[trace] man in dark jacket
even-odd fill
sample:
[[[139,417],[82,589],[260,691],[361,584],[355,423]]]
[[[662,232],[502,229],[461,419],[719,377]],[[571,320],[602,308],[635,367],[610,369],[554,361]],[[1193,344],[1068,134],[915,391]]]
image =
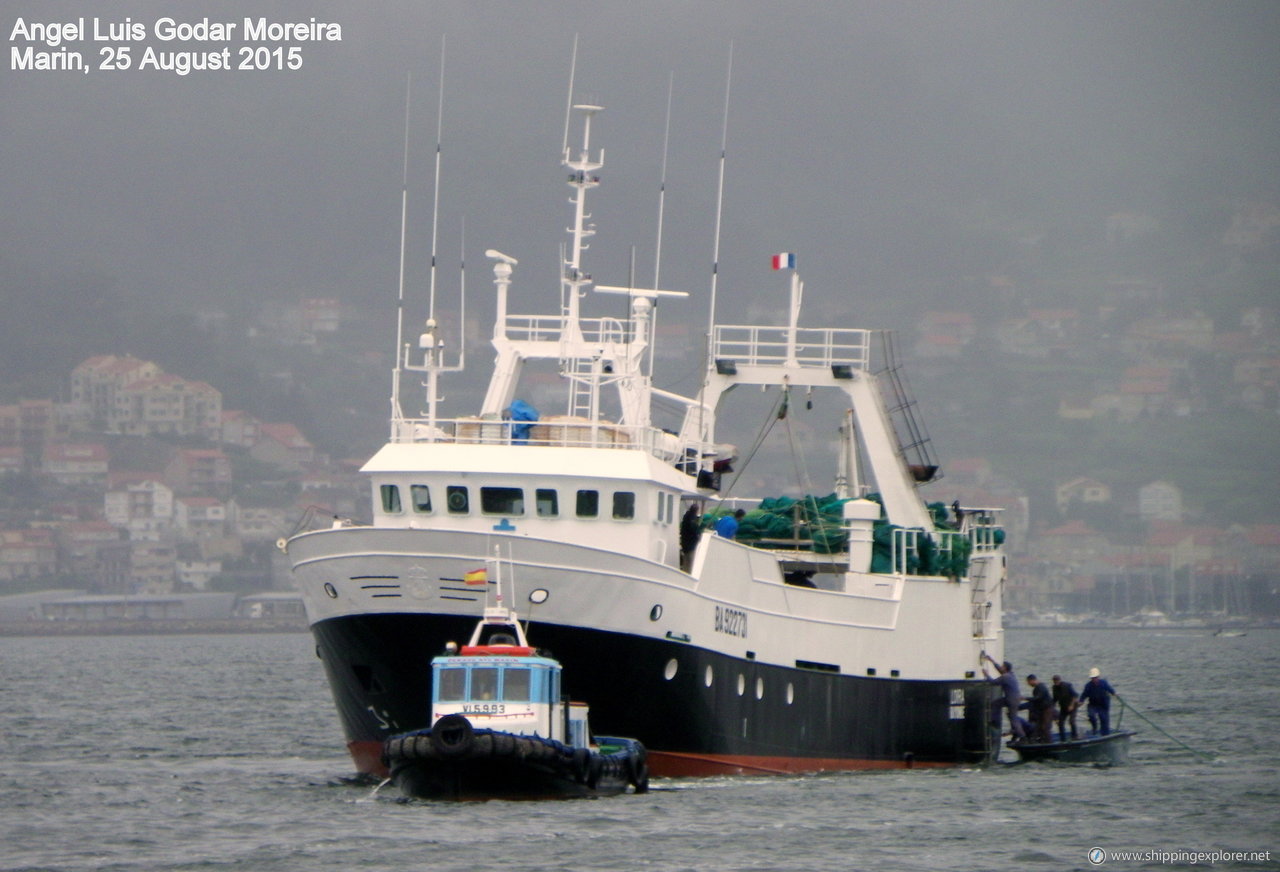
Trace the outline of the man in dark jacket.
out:
[[[1057,720],[1059,741],[1067,741],[1066,724],[1070,723],[1070,739],[1078,739],[1077,718],[1077,712],[1079,701],[1079,696],[1070,682],[1063,681],[1059,675],[1053,675],[1052,680],[1052,692],[1053,700],[1058,709]]]
[[[1037,675],[1029,674],[1026,679],[1028,684],[1032,689],[1032,695],[1027,705],[1028,709],[1028,718],[1032,726],[1032,740],[1038,742],[1050,742],[1052,729],[1053,701],[1048,687],[1038,680]]]
[[[1090,669],[1089,680],[1085,685],[1080,695],[1080,700],[1088,703],[1087,714],[1093,731],[1101,736],[1110,734],[1109,713],[1110,697],[1115,695],[1115,691],[1106,679],[1102,677],[1099,669],[1095,667]]]

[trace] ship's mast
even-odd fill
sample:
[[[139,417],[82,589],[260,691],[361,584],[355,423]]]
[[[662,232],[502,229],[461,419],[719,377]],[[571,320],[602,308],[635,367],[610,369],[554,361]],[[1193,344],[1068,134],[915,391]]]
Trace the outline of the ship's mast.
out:
[[[603,166],[603,148],[593,160],[590,155],[590,136],[592,119],[604,107],[588,104],[576,104],[573,108],[583,113],[582,145],[576,158],[572,156],[570,148],[566,146],[561,165],[571,170],[568,182],[575,192],[571,200],[574,206],[574,222],[570,229],[571,245],[563,265],[562,282],[565,295],[565,331],[562,338],[568,346],[583,339],[579,322],[580,301],[585,287],[591,283],[591,276],[581,269],[581,254],[590,247],[585,241],[595,234],[594,224],[587,223],[590,215],[585,208],[587,191],[598,186],[600,181],[595,172]]]
[[[406,341],[397,350],[397,375],[401,369],[424,374],[426,379],[421,385],[425,389],[426,411],[425,432],[414,432],[403,417],[399,405],[397,388],[392,438],[398,441],[411,441],[418,438],[433,441],[437,434],[438,406],[440,398],[438,386],[440,374],[461,371],[463,367],[463,356],[460,350],[457,365],[445,364],[444,342],[436,336],[435,299],[440,182],[442,150],[444,81],[444,42],[442,36],[433,191],[432,230],[428,309],[428,315],[417,345],[423,361],[419,364],[410,363],[412,348]],[[401,281],[401,295],[403,299],[403,242],[404,231],[402,226]],[[405,172],[407,181],[407,124],[406,120],[406,165]]]

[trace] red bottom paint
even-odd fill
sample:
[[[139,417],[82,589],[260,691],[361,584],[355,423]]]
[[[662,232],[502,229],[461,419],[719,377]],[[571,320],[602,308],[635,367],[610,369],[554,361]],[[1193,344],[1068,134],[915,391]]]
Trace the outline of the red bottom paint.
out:
[[[778,757],[763,756],[700,754],[670,752],[649,752],[648,761],[651,775],[661,777],[696,777],[734,775],[781,775],[819,772],[952,767],[962,764],[951,762],[919,761],[909,758],[898,760],[838,758]],[[359,773],[385,778],[389,773],[382,760],[382,746],[380,742],[366,740],[349,742],[348,749]]]
[[[916,761],[910,758],[899,760],[842,758],[778,757],[739,755],[690,754],[671,752],[649,752],[648,761],[653,776],[675,777],[731,775],[780,775],[838,771],[951,767],[959,764],[950,762]]]

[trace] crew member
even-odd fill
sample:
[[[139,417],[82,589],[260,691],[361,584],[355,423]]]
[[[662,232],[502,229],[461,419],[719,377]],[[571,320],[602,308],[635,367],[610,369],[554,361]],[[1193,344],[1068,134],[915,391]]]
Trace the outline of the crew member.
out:
[[[1025,739],[1025,732],[1017,712],[1021,704],[1021,694],[1019,684],[1011,664],[1007,661],[999,663],[984,651],[982,656],[997,669],[998,676],[994,678],[990,676],[985,666],[981,666],[983,673],[988,682],[1000,688],[1001,694],[991,703],[991,724],[998,731],[1001,725],[1000,712],[1002,708],[1007,709],[1014,742]]]
[[[1032,740],[1046,743],[1051,741],[1053,710],[1053,701],[1048,687],[1038,680],[1036,674],[1029,674],[1026,679],[1032,690],[1031,698],[1028,703],[1028,714],[1032,729]]]
[[[1059,675],[1053,675],[1052,680],[1052,690],[1053,700],[1058,709],[1057,720],[1059,741],[1066,741],[1066,725],[1070,723],[1070,736],[1073,740],[1078,738],[1077,719],[1077,711],[1079,703],[1079,696],[1071,683],[1063,681]]]
[[[740,522],[745,514],[744,510],[738,509],[731,515],[726,514],[716,521],[714,527],[716,534],[724,538],[730,539],[734,539],[739,528]]]
[[[1095,667],[1089,670],[1089,680],[1084,686],[1079,699],[1088,703],[1087,713],[1093,732],[1100,735],[1108,735],[1110,731],[1109,715],[1110,697],[1115,695],[1115,690],[1101,674],[1099,668]]]

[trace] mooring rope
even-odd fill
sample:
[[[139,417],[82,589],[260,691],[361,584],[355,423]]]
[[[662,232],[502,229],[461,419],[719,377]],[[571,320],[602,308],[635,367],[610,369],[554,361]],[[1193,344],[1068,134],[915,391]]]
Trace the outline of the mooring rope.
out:
[[[1214,755],[1197,750],[1169,733],[1158,725],[1118,694],[1113,692],[1116,697],[1124,707],[1116,725],[1119,726],[1119,720],[1122,719],[1124,710],[1132,709],[1135,715],[1164,736],[1195,755],[1206,760],[1214,760]]]

